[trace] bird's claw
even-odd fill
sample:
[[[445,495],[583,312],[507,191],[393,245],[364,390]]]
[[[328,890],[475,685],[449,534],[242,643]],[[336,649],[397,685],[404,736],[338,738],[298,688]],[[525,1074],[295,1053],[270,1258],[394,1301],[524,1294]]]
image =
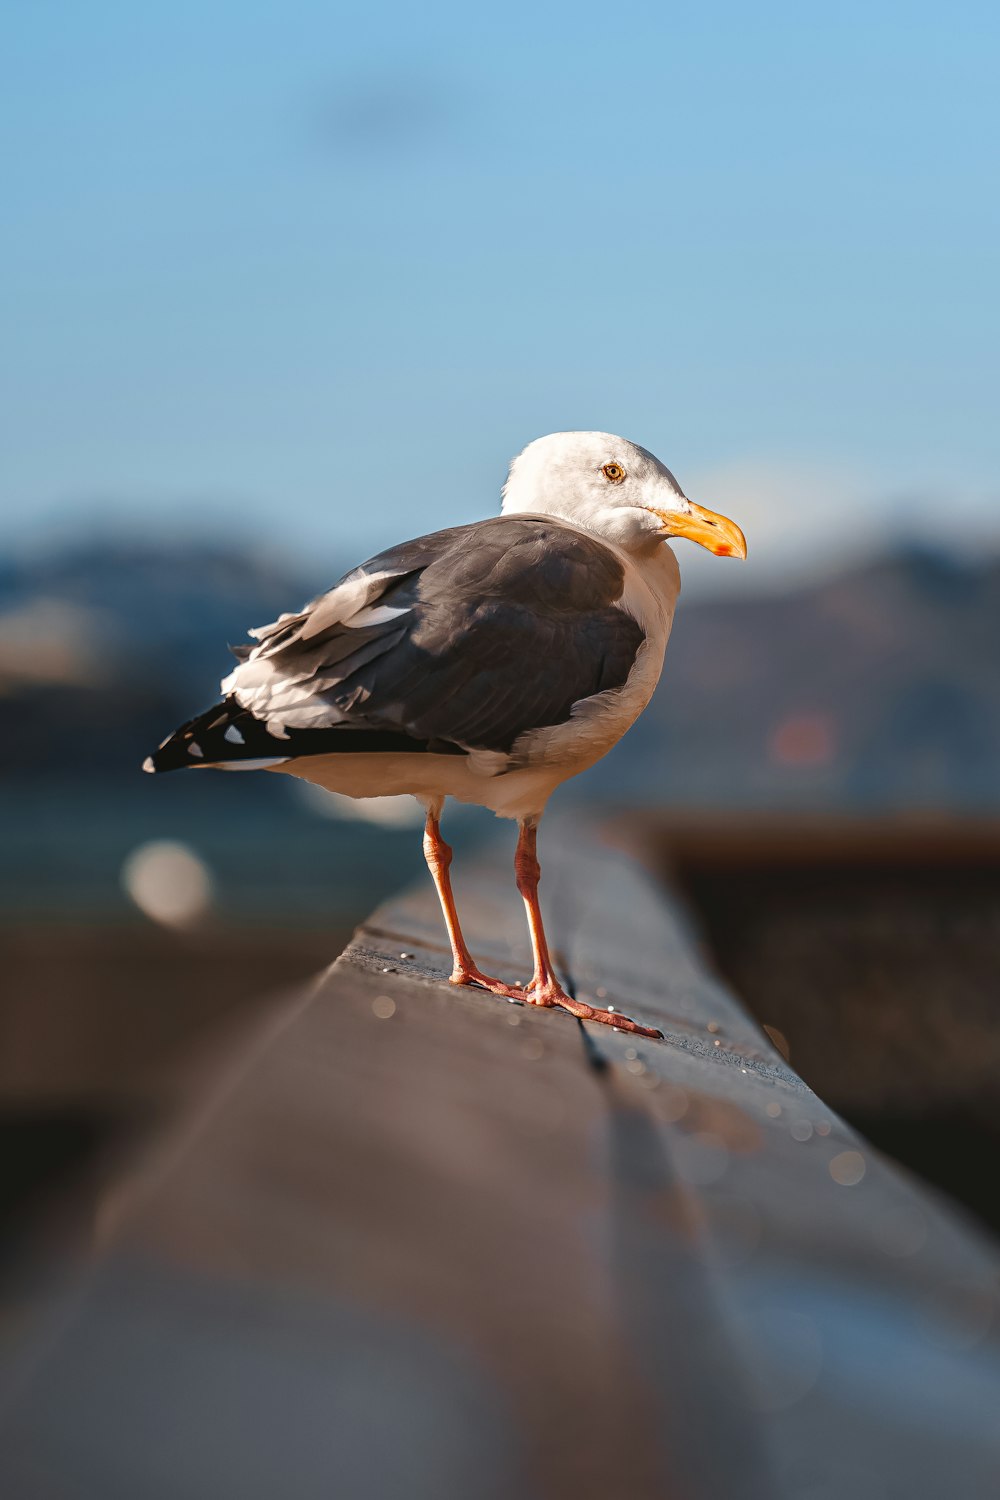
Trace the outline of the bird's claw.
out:
[[[459,986],[477,986],[506,999],[546,1008],[562,1008],[582,1021],[608,1025],[620,1031],[651,1039],[662,1039],[663,1033],[657,1029],[646,1027],[617,1012],[594,1007],[570,996],[556,982],[534,980],[525,987],[511,985],[486,975],[473,965],[457,965],[450,976],[450,983]]]
[[[662,1039],[663,1033],[657,1029],[645,1027],[614,1011],[597,1008],[570,996],[554,981],[547,982],[533,981],[524,992],[523,997],[527,1003],[545,1007],[561,1007],[580,1020],[609,1025],[621,1031],[652,1039]]]
[[[467,966],[456,966],[449,978],[449,982],[457,986],[474,986],[482,988],[501,997],[513,1000],[526,1001],[527,997],[525,990],[486,975],[473,965]]]

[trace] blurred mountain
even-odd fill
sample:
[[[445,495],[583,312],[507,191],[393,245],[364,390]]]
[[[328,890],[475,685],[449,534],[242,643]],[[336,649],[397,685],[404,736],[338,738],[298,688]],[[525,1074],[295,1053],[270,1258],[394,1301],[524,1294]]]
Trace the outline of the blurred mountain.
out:
[[[238,551],[220,546],[93,543],[5,563],[0,571],[0,769],[113,772],[134,768],[172,727],[212,701],[220,678],[232,665],[226,647],[245,640],[247,626],[266,622],[335,579],[336,572],[312,585],[290,566],[258,552]],[[68,664],[62,673],[53,665],[62,659]]]
[[[616,752],[574,785],[581,793],[622,801],[679,801],[768,806],[1000,805],[1000,558],[970,563],[927,548],[910,548],[797,592],[742,600],[681,602],[660,688],[650,708]],[[170,728],[210,702],[229,663],[225,643],[243,641],[247,627],[273,618],[334,581],[338,568],[313,577],[266,556],[210,547],[93,545],[0,569],[0,767],[12,770],[118,774],[131,771]]]
[[[0,619],[39,600],[56,601],[65,606],[99,613],[109,628],[109,640],[122,661],[148,662],[151,655],[170,663],[173,673],[203,673],[207,654],[215,647],[225,661],[225,643],[243,641],[248,625],[272,618],[303,592],[317,591],[289,564],[277,561],[259,551],[238,551],[218,545],[90,543],[6,564],[0,574]],[[315,581],[316,587],[327,586],[335,575]]]

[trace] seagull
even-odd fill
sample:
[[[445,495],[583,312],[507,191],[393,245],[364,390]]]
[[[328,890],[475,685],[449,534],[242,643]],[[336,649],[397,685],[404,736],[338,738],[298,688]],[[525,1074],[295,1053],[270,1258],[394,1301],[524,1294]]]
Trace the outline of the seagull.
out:
[[[649,1038],[663,1035],[610,1009],[599,1009],[565,992],[552,961],[538,900],[537,826],[553,790],[606,755],[646,707],[659,678],[680,586],[679,568],[669,538],[687,538],[719,556],[746,557],[746,539],[736,523],[687,499],[673,474],[648,449],[602,432],[561,432],[534,440],[510,464],[499,515],[405,541],[360,565],[303,608],[247,633],[255,645],[233,648],[239,664],[221,683],[222,701],[173,732],[143,766],[155,774],[184,767],[283,772],[357,799],[411,793],[425,809],[424,854],[438,894],[452,952],[451,981]],[[441,811],[447,797],[479,805],[518,823],[514,878],[526,908],[535,972],[526,987],[508,984],[480,970],[462,934],[450,876],[452,852],[440,833]]]

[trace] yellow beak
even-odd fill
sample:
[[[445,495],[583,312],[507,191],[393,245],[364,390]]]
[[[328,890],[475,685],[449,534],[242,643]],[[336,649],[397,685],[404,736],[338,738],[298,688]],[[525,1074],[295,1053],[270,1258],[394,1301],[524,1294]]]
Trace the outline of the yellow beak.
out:
[[[743,559],[747,557],[747,546],[744,534],[736,523],[724,516],[692,502],[688,502],[689,510],[682,512],[663,511],[653,508],[653,512],[663,523],[663,535],[691,539],[717,556],[733,556]]]

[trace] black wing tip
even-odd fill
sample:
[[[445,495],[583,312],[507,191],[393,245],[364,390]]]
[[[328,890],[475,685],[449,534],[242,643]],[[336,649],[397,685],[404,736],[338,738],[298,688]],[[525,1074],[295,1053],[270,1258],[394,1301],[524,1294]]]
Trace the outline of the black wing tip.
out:
[[[198,759],[190,757],[187,750],[187,743],[179,732],[173,735],[157,750],[145,758],[140,769],[147,774],[161,774],[202,764]]]
[[[290,758],[290,742],[286,739],[278,739],[232,696],[178,727],[143,763],[143,771],[154,774],[208,766],[238,768],[244,763],[283,760]]]
[[[229,758],[226,752],[232,752],[232,747],[224,742],[224,729],[231,719],[232,711],[229,702],[221,702],[181,726],[168,736],[154,752],[146,757],[142,764],[142,771],[151,774],[158,774],[197,766]]]
[[[153,753],[145,757],[141,768],[143,772],[150,774],[159,774],[200,764],[199,760],[190,756],[187,746],[192,742],[189,735],[185,735],[184,731],[179,730],[173,734]]]

